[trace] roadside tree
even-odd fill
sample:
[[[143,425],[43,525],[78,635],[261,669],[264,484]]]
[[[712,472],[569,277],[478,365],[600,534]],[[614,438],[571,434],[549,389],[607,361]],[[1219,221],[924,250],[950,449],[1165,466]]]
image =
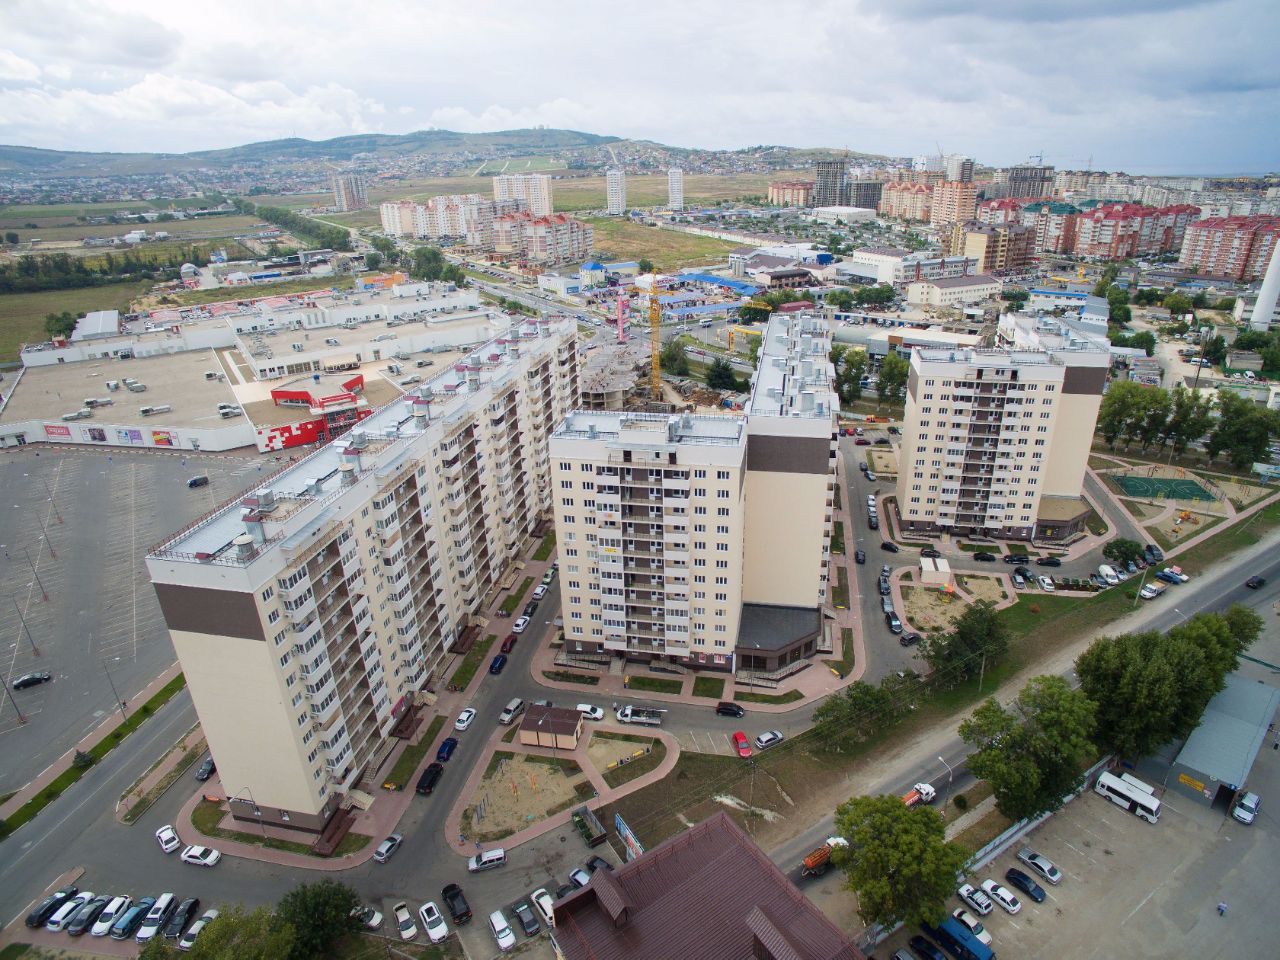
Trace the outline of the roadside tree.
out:
[[[1002,658],[1008,650],[1010,638],[1009,631],[991,601],[979,601],[969,606],[954,620],[950,631],[933,633],[921,645],[922,656],[934,671],[957,680],[976,675]]]
[[[334,945],[343,937],[360,930],[360,923],[355,913],[361,906],[360,898],[352,887],[331,878],[326,878],[314,883],[301,883],[285,894],[276,907],[277,919],[293,928],[295,936],[289,955],[290,960],[306,960],[329,955]]]
[[[1144,550],[1143,545],[1134,540],[1123,538],[1117,538],[1107,543],[1102,550],[1104,558],[1114,561],[1122,565],[1126,565],[1131,561],[1142,557]]]
[[[293,927],[274,916],[270,908],[264,907],[246,913],[242,906],[237,905],[220,910],[219,916],[203,930],[190,951],[181,953],[165,939],[158,937],[149,942],[140,955],[139,960],[175,960],[180,957],[196,960],[281,960],[292,955],[295,933]]]

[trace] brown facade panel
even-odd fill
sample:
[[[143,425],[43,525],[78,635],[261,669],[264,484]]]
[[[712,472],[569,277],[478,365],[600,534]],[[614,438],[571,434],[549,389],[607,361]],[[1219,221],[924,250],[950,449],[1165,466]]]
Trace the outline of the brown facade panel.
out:
[[[1103,395],[1106,382],[1107,369],[1103,367],[1093,367],[1067,366],[1064,372],[1063,394]]]
[[[829,438],[791,437],[763,435],[749,435],[747,439],[747,469],[752,471],[782,473],[826,474],[830,470],[831,442]]]
[[[155,582],[154,586],[167,626],[172,630],[211,634],[265,641],[266,635],[253,596],[246,593]]]

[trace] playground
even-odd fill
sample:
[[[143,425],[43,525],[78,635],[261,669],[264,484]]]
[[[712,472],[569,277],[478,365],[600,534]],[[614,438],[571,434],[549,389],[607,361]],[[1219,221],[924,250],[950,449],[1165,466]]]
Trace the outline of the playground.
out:
[[[915,630],[925,633],[948,628],[952,620],[963,611],[965,604],[964,599],[951,588],[944,590],[937,587],[914,586],[903,584],[901,590],[905,611],[905,618]]]
[[[1195,500],[1213,502],[1219,499],[1197,480],[1183,476],[1130,475],[1113,475],[1113,479],[1126,495],[1141,498],[1192,501]]]
[[[595,795],[595,790],[576,762],[566,758],[496,750],[482,780],[462,816],[462,832],[470,839],[483,843],[495,842]]]

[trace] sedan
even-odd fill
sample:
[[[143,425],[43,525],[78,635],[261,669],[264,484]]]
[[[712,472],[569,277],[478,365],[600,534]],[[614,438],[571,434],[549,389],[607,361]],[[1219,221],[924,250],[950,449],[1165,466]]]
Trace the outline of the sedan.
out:
[[[945,954],[931,941],[921,935],[915,935],[909,939],[909,946],[915,951],[917,955],[925,960],[946,960]]]
[[[983,891],[995,902],[1011,915],[1016,914],[1021,911],[1021,903],[1013,893],[993,879],[987,879],[982,882],[981,886]]]
[[[442,764],[436,762],[428,765],[419,778],[415,790],[420,795],[430,795],[441,778],[444,768]]]
[[[980,562],[995,562],[997,558],[995,555],[988,552],[978,552],[973,554],[973,560]]]
[[[406,902],[400,901],[393,908],[393,914],[399,935],[402,940],[407,941],[415,939],[418,933],[417,927],[412,914]]]
[[[521,928],[526,936],[531,937],[536,936],[541,930],[540,924],[528,902],[522,901],[511,908]]]
[[[1062,567],[1062,562],[1060,558],[1052,556],[1043,556],[1038,558],[1034,561],[1036,565],[1044,567]]]
[[[739,756],[744,759],[752,756],[752,750],[749,744],[746,734],[742,731],[738,731],[733,734],[731,738],[734,748]]]
[[[873,482],[877,481],[878,478],[874,471],[867,469],[864,475],[867,480]]]
[[[920,556],[923,558],[936,559],[941,558],[942,555],[940,551],[932,548],[928,548],[920,550]]]
[[[501,674],[507,662],[508,657],[504,654],[499,654],[493,658],[489,666],[489,672],[492,676]]]
[[[381,928],[383,917],[382,913],[372,906],[366,905],[356,906],[351,915],[358,921],[363,928],[375,931]]]
[[[960,886],[957,891],[958,898],[980,916],[987,916],[992,912],[993,906],[991,899],[983,892],[966,883]]]
[[[858,446],[866,446],[871,445],[871,441],[865,437],[856,437],[854,443]]]
[[[1031,561],[1028,555],[1022,554],[1008,554],[1002,558],[1003,562],[1010,564],[1025,564]]]
[[[921,639],[921,635],[914,632],[902,634],[899,638],[899,642],[902,647],[908,647],[913,646],[919,643]]]
[[[489,916],[489,924],[499,951],[506,952],[516,945],[515,935],[501,910],[494,910]]]
[[[172,914],[164,929],[163,936],[168,939],[177,940],[181,937],[187,927],[198,914],[200,902],[198,898],[188,898],[181,902]]]
[[[53,678],[49,672],[33,672],[21,676],[12,681],[12,688],[15,690],[21,690],[41,684],[49,681]]]
[[[985,929],[981,921],[962,908],[957,908],[952,913],[952,917],[972,934],[976,938],[985,945],[991,945],[992,937]]]
[[[512,633],[506,637],[501,645],[500,649],[503,654],[509,654],[514,648],[517,642],[518,638],[516,634]]]
[[[1251,589],[1258,589],[1265,585],[1266,581],[1265,578],[1258,576],[1252,576],[1245,581],[1245,586]]]
[[[474,720],[478,712],[473,708],[468,707],[461,712],[455,722],[454,726],[456,731],[463,731],[467,730]]]
[[[777,745],[784,740],[784,736],[781,731],[775,730],[768,730],[757,736],[754,741],[756,749],[760,750],[764,750]]]
[[[94,899],[95,895],[92,891],[83,891],[64,902],[50,917],[46,923],[47,930],[56,931],[64,929],[66,924],[72,920],[79,910]]]
[[[171,853],[183,844],[171,825],[165,825],[156,831],[155,837],[163,852],[167,854]]]
[[[1055,586],[1053,580],[1046,576],[1040,576],[1036,578],[1038,584],[1043,591],[1048,592],[1055,592]]]
[[[188,952],[194,945],[198,937],[205,927],[219,916],[218,909],[211,909],[204,912],[186,932],[181,938],[177,945],[179,951]],[[374,911],[380,926],[381,920],[381,914]],[[374,927],[370,929],[378,929]]]
[[[1043,903],[1046,898],[1045,891],[1026,873],[1014,867],[1006,871],[1005,878],[1008,883],[1038,903]]]
[[[444,740],[438,749],[435,762],[444,763],[448,761],[458,746],[458,738],[450,737]]]
[[[575,888],[581,888],[587,886],[590,881],[590,874],[585,870],[581,868],[576,868],[569,873],[569,879]]]
[[[599,721],[603,720],[605,715],[603,709],[599,706],[583,703],[576,705],[577,711],[582,715],[584,719],[592,721]]]
[[[882,541],[880,547],[882,550],[893,553],[901,552],[899,546],[895,543],[888,541]]]
[[[855,552],[855,562],[858,564],[865,564],[866,560],[866,556],[865,551],[861,549],[857,549]]]
[[[216,771],[216,765],[212,757],[206,757],[198,769],[196,775],[196,779],[201,782],[207,781]]]
[[[221,855],[217,849],[192,845],[187,847],[181,854],[182,862],[189,864],[207,867],[213,867],[220,861]]]
[[[512,626],[512,632],[515,634],[522,634],[530,622],[530,618],[527,616],[521,616],[515,620]]]
[[[102,937],[109,934],[111,926],[131,908],[133,904],[132,898],[126,895],[120,895],[111,899],[98,917],[89,932],[93,937]]]
[[[717,715],[738,718],[745,716],[745,709],[740,705],[733,702],[719,702],[714,710]]]
[[[25,922],[27,927],[36,928],[44,926],[52,915],[78,892],[78,888],[73,885],[69,885],[58,890],[51,894],[35,907],[27,917]]]
[[[1028,847],[1022,847],[1016,854],[1017,859],[1049,883],[1055,885],[1060,884],[1062,877],[1061,871],[1048,859]]]
[[[403,836],[399,834],[392,834],[382,841],[374,853],[373,858],[376,862],[383,863],[387,862],[399,848],[403,842]]]
[[[77,937],[89,932],[101,914],[114,898],[109,895],[100,895],[82,906],[64,926],[64,930],[72,937]]]
[[[419,908],[419,917],[430,941],[434,943],[440,943],[449,936],[449,930],[441,912],[434,902],[428,901]]]

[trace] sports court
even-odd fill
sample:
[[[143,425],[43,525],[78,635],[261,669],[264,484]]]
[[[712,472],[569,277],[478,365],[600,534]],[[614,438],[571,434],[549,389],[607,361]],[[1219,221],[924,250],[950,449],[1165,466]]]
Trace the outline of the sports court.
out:
[[[1194,500],[1213,501],[1218,499],[1198,481],[1184,478],[1150,477],[1131,475],[1117,475],[1113,478],[1127,496],[1143,498],[1159,498],[1177,500]]]

